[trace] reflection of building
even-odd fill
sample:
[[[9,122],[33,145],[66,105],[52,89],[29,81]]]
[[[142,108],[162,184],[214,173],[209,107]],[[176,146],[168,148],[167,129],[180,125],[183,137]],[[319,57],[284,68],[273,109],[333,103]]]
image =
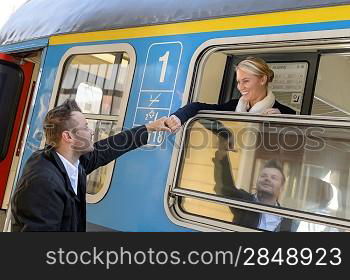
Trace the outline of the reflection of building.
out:
[[[128,56],[124,53],[117,53],[115,54],[94,54],[73,56],[66,67],[64,76],[61,84],[58,105],[68,98],[74,99],[78,98],[77,102],[81,106],[84,113],[89,113],[107,115],[119,115],[119,108],[124,89],[129,60]],[[88,111],[84,111],[85,105]]]
[[[230,193],[233,185],[250,193],[254,193],[258,175],[266,162],[272,159],[277,160],[283,164],[283,172],[286,177],[284,188],[279,200],[280,208],[291,211],[297,216],[294,211],[309,215],[308,218],[317,220],[320,215],[332,218],[342,218],[348,215],[345,211],[350,196],[346,187],[350,179],[348,169],[349,155],[344,148],[347,144],[348,132],[330,128],[320,131],[309,126],[301,125],[286,126],[277,122],[270,122],[260,123],[235,120],[220,120],[220,125],[229,131],[228,135],[233,138],[234,148],[230,148],[226,141],[217,136],[217,131],[211,130],[206,127],[212,121],[205,118],[193,122],[189,127],[187,132],[188,138],[186,153],[179,176],[178,184],[181,188],[235,200]],[[232,213],[227,205],[202,200],[183,198],[181,205],[187,212],[228,222],[232,222]],[[325,226],[320,223],[307,223],[302,220],[306,216],[293,219],[292,231],[339,231],[338,228]],[[258,207],[252,203],[252,207]]]
[[[94,141],[101,140],[118,132],[120,111],[125,109],[122,100],[126,101],[124,93],[125,89],[130,60],[126,52],[118,52],[114,53],[102,53],[73,55],[65,65],[64,72],[60,85],[57,105],[61,104],[68,98],[76,100],[87,120],[89,126],[94,132]],[[101,188],[107,190],[114,166],[114,162],[107,165],[96,170],[88,176],[87,193],[91,195],[102,193]]]
[[[83,111],[84,113],[91,114],[98,114],[100,110],[100,107],[103,93],[101,88],[85,83],[80,83],[77,89],[75,101],[79,104],[79,106]]]
[[[308,177],[307,182],[308,186],[306,190],[306,203],[305,210],[312,213],[317,214],[328,216],[332,216],[332,210],[330,207],[330,203],[336,194],[334,192],[331,184],[319,178],[315,177]],[[320,224],[303,221],[301,221],[297,227],[296,231],[301,232],[337,232],[340,231],[336,228]]]

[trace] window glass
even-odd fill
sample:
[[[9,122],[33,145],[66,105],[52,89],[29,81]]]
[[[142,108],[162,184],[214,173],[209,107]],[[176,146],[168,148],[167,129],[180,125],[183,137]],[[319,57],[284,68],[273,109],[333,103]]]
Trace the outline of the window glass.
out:
[[[117,121],[109,121],[95,120],[87,119],[89,127],[93,130],[94,134],[94,142],[95,142],[101,139],[104,139],[117,133]],[[107,180],[108,172],[112,167],[113,169],[114,161],[105,167],[101,167],[95,170],[90,174],[88,176],[87,193],[91,194],[95,194],[99,192],[104,185]]]
[[[12,133],[13,126],[14,124],[17,111],[17,108],[20,97],[23,81],[23,72],[19,66],[5,61],[1,61],[0,64],[0,131],[0,161],[4,159],[7,155]]]
[[[123,125],[118,122],[122,97],[126,94],[124,89],[128,72],[130,60],[126,52],[119,52],[117,53],[107,53],[76,55],[72,56],[66,63],[64,69],[60,87],[58,93],[57,105],[61,104],[68,98],[76,100],[83,113],[86,114],[89,126],[94,132],[94,142],[101,140],[117,133],[119,125]],[[109,186],[110,180],[114,165],[113,162],[96,170],[88,176],[87,189],[87,193],[93,195],[98,193],[104,188]]]
[[[87,114],[110,115],[119,115],[120,104],[124,89],[129,62],[129,58],[126,53],[116,53],[114,54],[100,54],[78,55],[73,56],[66,64],[59,92],[58,104],[62,104],[66,99],[71,98],[75,99],[80,106],[83,112]]]
[[[349,95],[350,95],[348,83],[349,83],[350,65],[350,53],[336,53],[334,54],[325,54],[321,56],[319,65],[312,109],[312,115],[317,115],[341,117],[350,117],[350,100]]]
[[[80,83],[77,89],[77,93],[75,99],[81,109],[84,113],[93,114],[98,114],[100,110],[100,107],[103,93],[101,88],[97,87],[94,86],[87,83]]]
[[[6,74],[4,73],[0,73],[0,98],[1,100],[1,96],[4,94],[3,90],[6,78]]]
[[[350,181],[349,173],[350,169],[350,133],[349,128],[338,128],[303,125],[290,125],[268,122],[202,119],[191,122],[187,129],[183,152],[175,188],[182,189],[195,193],[208,194],[229,199],[233,201],[248,202],[252,209],[257,209],[268,206],[273,212],[282,209],[295,212],[295,215],[311,214],[336,220],[350,220],[349,214],[346,210],[350,202],[350,192],[346,189]],[[245,210],[233,211],[232,207],[223,204],[196,200],[192,198],[184,198],[179,206],[186,212],[235,224],[245,225],[255,219],[254,227],[266,230],[276,230],[276,226],[281,220],[281,216],[275,215],[261,215],[257,212]],[[317,230],[321,229],[323,223],[302,223],[302,219],[294,219],[289,225],[291,231],[306,231],[307,228]]]

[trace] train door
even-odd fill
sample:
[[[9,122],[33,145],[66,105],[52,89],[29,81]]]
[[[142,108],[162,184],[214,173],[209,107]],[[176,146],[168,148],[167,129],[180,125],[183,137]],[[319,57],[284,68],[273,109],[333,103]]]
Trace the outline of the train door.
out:
[[[14,157],[19,153],[20,149],[18,140],[22,137],[21,124],[26,114],[24,113],[30,92],[30,88],[34,66],[34,63],[26,61],[4,54],[0,54],[0,137],[0,200],[1,210],[5,207],[3,203],[7,184],[11,172],[11,168]]]

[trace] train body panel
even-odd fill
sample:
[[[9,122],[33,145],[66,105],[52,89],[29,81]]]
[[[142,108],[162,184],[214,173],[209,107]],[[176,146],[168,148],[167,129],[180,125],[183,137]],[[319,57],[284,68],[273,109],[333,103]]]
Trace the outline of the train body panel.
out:
[[[115,30],[63,35],[57,35],[50,38],[43,57],[40,81],[33,104],[32,118],[28,122],[29,130],[20,164],[20,174],[25,162],[33,152],[43,146],[43,135],[42,124],[46,113],[57,101],[57,91],[62,81],[63,69],[69,58],[66,54],[74,47],[79,55],[79,48],[105,46],[111,53],[117,45],[128,44],[135,52],[135,68],[132,77],[131,88],[127,100],[123,122],[118,124],[118,129],[126,129],[163,116],[167,116],[188,102],[191,95],[191,86],[194,75],[194,64],[198,61],[202,51],[216,45],[237,47],[246,44],[267,44],[273,42],[294,42],[320,39],[337,40],[343,38],[350,38],[350,6],[340,6],[305,10],[300,10],[199,21],[140,27]],[[108,190],[101,200],[87,205],[87,222],[112,230],[127,231],[191,231],[197,227],[174,222],[166,208],[169,188],[169,170],[174,163],[174,141],[179,138],[174,135],[163,135],[158,133],[150,135],[150,145],[126,154],[117,160],[112,172]],[[27,51],[38,45],[23,42],[1,47],[2,52]],[[43,46],[46,39],[41,39],[39,43]]]

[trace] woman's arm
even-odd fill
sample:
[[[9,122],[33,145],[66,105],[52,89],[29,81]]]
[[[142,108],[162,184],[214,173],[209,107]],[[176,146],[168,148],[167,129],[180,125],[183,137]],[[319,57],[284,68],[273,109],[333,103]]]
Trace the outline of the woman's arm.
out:
[[[166,121],[166,125],[174,132],[175,131],[189,119],[193,117],[201,110],[225,111],[234,111],[236,107],[238,100],[231,100],[226,103],[222,104],[211,104],[196,102],[188,104],[174,112],[170,118]],[[174,116],[177,118],[172,118],[172,116]]]

